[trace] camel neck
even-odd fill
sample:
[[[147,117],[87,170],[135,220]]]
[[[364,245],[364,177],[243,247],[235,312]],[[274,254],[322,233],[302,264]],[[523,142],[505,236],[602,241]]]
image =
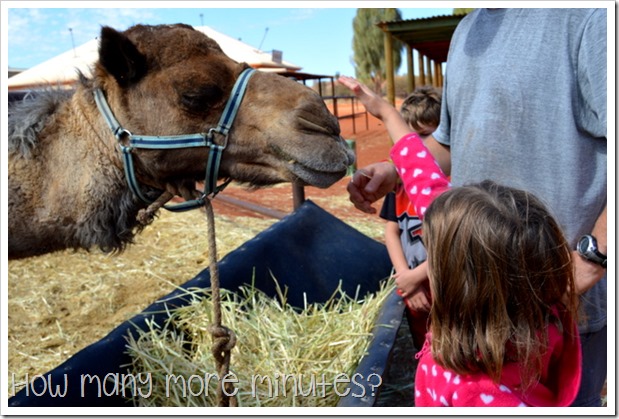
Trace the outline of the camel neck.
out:
[[[89,132],[97,138],[94,144],[99,155],[110,163],[122,173],[123,169],[123,162],[117,150],[117,141],[110,133],[108,128],[100,114],[92,98],[92,94],[90,90],[78,89],[73,96],[71,100],[75,102],[78,113],[76,116],[80,129],[84,131],[82,138],[86,138],[90,137]]]

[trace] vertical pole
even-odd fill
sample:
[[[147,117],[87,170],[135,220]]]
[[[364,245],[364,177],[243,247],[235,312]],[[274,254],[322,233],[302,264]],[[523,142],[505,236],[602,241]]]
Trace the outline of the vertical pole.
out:
[[[413,62],[413,58],[412,47],[409,45],[406,46],[407,58],[408,76],[407,83],[408,93],[411,93],[415,89],[414,66]]]
[[[441,63],[437,62],[435,62],[435,67],[436,81],[435,86],[437,87],[441,87],[442,85],[442,70]]]
[[[305,200],[305,198],[304,187],[295,183],[292,185],[293,199],[293,207],[295,210],[301,206]]]
[[[384,43],[385,53],[386,67],[387,89],[387,96],[388,102],[395,106],[395,91],[394,74],[393,55],[392,38],[390,33],[384,33]]]
[[[418,51],[418,64],[420,75],[420,85],[422,86],[426,84],[425,77],[425,75],[424,56]]]
[[[431,64],[431,60],[429,57],[425,57],[427,73],[428,78],[427,79],[427,84],[432,85],[433,85],[432,69]]]
[[[357,165],[356,160],[355,161],[352,165],[348,166],[346,176],[353,176],[357,169]],[[353,139],[347,139],[345,140],[349,149],[353,151],[354,152],[356,156],[356,141]]]
[[[351,113],[352,120],[353,134],[356,134],[356,121],[355,102],[355,96],[353,96],[351,97],[351,101],[352,115]]]

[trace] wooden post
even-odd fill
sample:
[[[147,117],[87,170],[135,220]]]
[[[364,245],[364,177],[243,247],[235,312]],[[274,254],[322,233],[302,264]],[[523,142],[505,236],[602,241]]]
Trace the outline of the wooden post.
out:
[[[305,200],[305,198],[304,187],[295,183],[292,185],[293,199],[293,207],[295,210],[301,206]]]
[[[425,77],[425,75],[424,56],[418,51],[418,64],[419,70],[420,76],[419,74],[420,80],[420,85],[422,86],[426,84]]]
[[[433,85],[432,69],[431,64],[431,60],[429,57],[425,57],[427,72],[428,77],[427,78],[427,84],[432,85]]]
[[[441,63],[434,62],[434,74],[436,74],[436,83],[434,84],[437,88],[443,86],[443,68],[441,67]]]
[[[356,134],[356,121],[355,102],[355,96],[351,96],[350,99],[351,99],[351,103],[352,115],[351,114],[352,120],[353,134]]]
[[[387,98],[388,102],[395,106],[395,90],[394,73],[393,56],[392,37],[390,33],[384,33],[384,43],[385,53],[386,67],[387,89]]]
[[[413,62],[413,58],[412,49],[410,45],[406,45],[406,50],[408,73],[408,78],[407,83],[408,93],[411,93],[415,88],[414,67]]]

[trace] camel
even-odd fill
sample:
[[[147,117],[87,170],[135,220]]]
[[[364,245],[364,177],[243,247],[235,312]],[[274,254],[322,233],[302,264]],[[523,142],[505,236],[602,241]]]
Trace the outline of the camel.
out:
[[[96,246],[105,252],[121,252],[148,223],[137,219],[141,210],[156,213],[161,205],[175,194],[190,201],[200,195],[195,182],[217,183],[217,179],[230,179],[254,189],[285,182],[327,188],[344,176],[355,158],[341,137],[337,119],[329,112],[320,96],[304,85],[276,74],[253,71],[237,104],[238,110],[227,132],[207,135],[219,122],[237,79],[245,76],[248,65],[231,60],[213,40],[187,24],[153,26],[135,25],[122,32],[106,26],[101,31],[98,60],[89,79],[81,73],[74,91],[51,88],[30,95],[9,107],[8,222],[8,259],[24,258],[66,249],[90,249]],[[141,134],[150,138],[196,135],[207,144],[183,148],[150,149],[131,146]],[[205,178],[211,150],[219,150],[213,179]],[[111,119],[100,109],[109,107]],[[122,128],[113,133],[114,123]]]

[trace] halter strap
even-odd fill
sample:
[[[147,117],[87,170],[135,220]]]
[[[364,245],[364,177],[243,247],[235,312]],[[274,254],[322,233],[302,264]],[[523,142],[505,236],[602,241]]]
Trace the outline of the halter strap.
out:
[[[123,158],[125,174],[130,190],[145,203],[149,204],[155,201],[145,197],[141,191],[135,175],[132,154],[133,148],[152,149],[172,149],[196,147],[209,147],[204,184],[204,189],[200,198],[188,201],[172,206],[164,206],[165,209],[172,211],[183,211],[193,209],[204,205],[204,199],[210,195],[215,195],[228,185],[232,179],[226,180],[222,185],[217,186],[221,156],[227,145],[229,132],[238,112],[250,79],[256,70],[247,67],[237,78],[223,112],[218,123],[217,127],[209,129],[207,133],[196,133],[192,134],[159,136],[135,135],[121,126],[111,110],[101,89],[94,89],[94,98],[98,108],[119,143]],[[214,139],[216,133],[224,137],[222,144],[217,144]],[[128,138],[128,146],[122,145],[122,140]]]

